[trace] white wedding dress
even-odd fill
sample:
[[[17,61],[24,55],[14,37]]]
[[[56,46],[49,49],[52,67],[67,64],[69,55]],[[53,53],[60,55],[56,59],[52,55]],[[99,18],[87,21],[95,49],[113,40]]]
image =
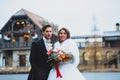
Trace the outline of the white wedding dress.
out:
[[[63,63],[61,62],[59,65],[59,69],[62,76],[62,78],[58,77],[56,77],[56,71],[55,67],[52,68],[48,77],[48,80],[85,80],[84,76],[82,74],[78,69],[77,67],[79,63],[80,59],[79,61],[79,52],[75,42],[70,39],[68,39],[62,43],[56,42],[54,46],[54,48],[62,50],[73,55],[73,56],[72,60],[68,61],[69,62]]]

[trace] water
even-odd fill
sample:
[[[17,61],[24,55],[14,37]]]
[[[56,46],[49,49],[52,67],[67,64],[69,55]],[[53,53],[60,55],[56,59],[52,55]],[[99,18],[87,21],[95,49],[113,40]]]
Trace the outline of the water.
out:
[[[85,76],[86,80],[120,80],[120,72],[84,72],[83,75]]]
[[[87,80],[120,80],[120,72],[84,72],[82,73],[83,75],[86,79]],[[8,74],[6,75],[0,75],[0,80],[27,80],[28,74]]]

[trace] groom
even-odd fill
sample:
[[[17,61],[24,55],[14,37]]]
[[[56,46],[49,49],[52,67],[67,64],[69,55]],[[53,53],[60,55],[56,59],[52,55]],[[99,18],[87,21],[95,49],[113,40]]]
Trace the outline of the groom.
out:
[[[47,51],[47,42],[51,42],[52,32],[52,27],[49,25],[47,25],[43,27],[42,30],[42,35],[43,35],[42,39],[41,39],[37,41],[32,43],[30,54],[30,59],[29,57],[30,60],[31,68],[28,78],[28,80],[47,80],[50,69],[50,67],[48,63],[47,62],[48,58]]]

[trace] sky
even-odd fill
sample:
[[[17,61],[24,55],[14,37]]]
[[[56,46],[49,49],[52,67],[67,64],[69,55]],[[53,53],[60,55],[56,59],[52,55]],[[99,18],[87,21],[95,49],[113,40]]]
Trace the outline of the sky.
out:
[[[88,35],[92,34],[94,26],[96,26],[97,30],[97,33],[103,34],[104,31],[111,31],[116,30],[116,23],[120,23],[120,0],[0,0],[0,29],[5,25],[12,15],[13,15],[22,8],[34,13],[48,20],[49,22],[54,23],[54,24],[59,26],[59,29],[63,27],[67,28],[70,30],[71,36]]]

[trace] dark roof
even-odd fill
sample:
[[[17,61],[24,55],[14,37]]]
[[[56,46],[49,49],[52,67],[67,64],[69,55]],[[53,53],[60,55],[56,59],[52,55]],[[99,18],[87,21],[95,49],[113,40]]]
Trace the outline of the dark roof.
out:
[[[34,23],[36,25],[41,28],[42,28],[44,22],[44,24],[48,21],[44,19],[44,18],[37,15],[25,9],[22,9],[18,11],[13,15],[12,16],[7,22],[5,25],[4,27],[3,25],[3,28],[7,28],[6,27],[10,22],[10,21],[13,17],[26,16],[30,18]],[[2,29],[1,28],[1,30],[2,30]]]
[[[13,15],[14,16],[18,16],[25,15],[29,17],[38,27],[42,28],[41,22],[44,22],[46,20],[44,18],[37,15],[25,9],[22,9],[20,10]]]

